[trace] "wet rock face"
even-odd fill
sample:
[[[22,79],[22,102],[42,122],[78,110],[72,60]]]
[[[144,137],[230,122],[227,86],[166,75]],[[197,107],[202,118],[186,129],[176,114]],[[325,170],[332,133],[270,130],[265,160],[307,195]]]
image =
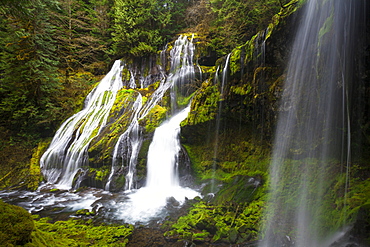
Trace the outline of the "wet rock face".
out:
[[[357,218],[351,231],[350,232],[349,238],[348,242],[353,242],[359,244],[357,245],[348,245],[348,247],[357,246],[370,246],[370,234],[369,236],[370,230],[370,205],[365,205],[360,209],[358,213]]]

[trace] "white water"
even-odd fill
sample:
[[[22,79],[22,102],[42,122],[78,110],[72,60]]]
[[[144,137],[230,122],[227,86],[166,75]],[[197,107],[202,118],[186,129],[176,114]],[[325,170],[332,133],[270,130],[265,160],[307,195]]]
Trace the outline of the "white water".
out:
[[[191,189],[179,186],[179,179],[177,171],[178,165],[178,156],[180,149],[180,143],[179,139],[180,129],[180,124],[187,116],[190,110],[190,105],[165,122],[155,130],[153,140],[149,148],[147,170],[147,181],[146,186],[128,195],[128,200],[118,205],[119,209],[117,213],[117,217],[125,220],[126,222],[134,224],[137,222],[146,222],[153,217],[161,214],[167,204],[168,199],[172,197],[180,204],[184,203],[186,198],[191,199],[199,195],[199,193]]]
[[[148,154],[147,173],[147,182],[146,187],[161,190],[165,190],[170,187],[179,186],[177,170],[178,162],[178,155],[181,148],[179,138],[180,128],[180,124],[187,116],[191,106],[189,106],[183,110],[169,120],[165,122],[155,130],[154,136],[149,148]]]
[[[222,74],[222,78],[221,91],[221,96],[223,99],[224,95],[224,91],[225,85],[227,82],[227,78],[229,62],[231,54],[230,52],[227,56],[226,60]]]
[[[139,124],[139,120],[144,118],[150,111],[163,97],[166,91],[171,87],[171,83],[166,82],[164,78],[163,78],[159,86],[153,94],[149,98],[143,105],[141,93],[138,93],[138,96],[132,108],[132,112],[133,111],[130,124],[126,131],[120,136],[116,144],[113,152],[112,165],[112,169],[105,188],[107,190],[111,189],[110,188],[113,177],[116,171],[120,167],[128,167],[128,171],[125,177],[125,190],[129,191],[137,188],[135,184],[136,182],[136,168],[138,155],[142,144],[142,135]],[[117,164],[119,160],[121,160],[121,164]]]
[[[176,113],[179,107],[178,104],[181,99],[188,96],[195,89],[191,87],[191,84],[195,78],[195,68],[194,53],[195,47],[193,43],[193,34],[189,42],[188,36],[181,36],[176,40],[173,48],[170,52],[171,64],[170,73],[166,81],[171,82],[172,86],[171,91],[171,105],[172,113]]]
[[[40,163],[41,169],[44,176],[48,183],[54,184],[61,189],[70,189],[76,174],[80,170],[81,166],[87,164],[86,156],[87,149],[92,139],[99,134],[106,124],[109,113],[115,100],[117,91],[122,87],[121,71],[122,69],[121,62],[117,60],[110,71],[92,92],[88,95],[83,109],[65,121],[56,133],[50,145],[41,158]]]

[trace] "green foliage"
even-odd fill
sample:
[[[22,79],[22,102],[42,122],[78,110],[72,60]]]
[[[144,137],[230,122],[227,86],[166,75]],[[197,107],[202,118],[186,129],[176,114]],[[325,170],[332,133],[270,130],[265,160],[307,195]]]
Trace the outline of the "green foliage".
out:
[[[353,220],[356,216],[359,210],[363,207],[369,207],[370,203],[370,179],[362,180],[357,178],[353,178],[351,182],[351,186],[348,194],[345,198],[346,200],[345,202],[350,210],[348,213],[348,217]],[[357,169],[356,166],[355,169]]]
[[[166,41],[165,37],[168,31],[166,27],[171,24],[172,14],[173,2],[165,0],[166,1],[153,0],[149,1],[139,0],[128,0],[130,1],[115,0],[113,9],[114,11],[113,40],[114,42],[113,46],[114,54],[121,56],[124,55],[129,55],[137,57],[155,53],[162,44]]]
[[[281,7],[281,1],[275,0],[268,0],[258,1],[254,0],[250,1],[226,0],[227,1],[211,0],[210,3],[211,9],[214,14],[213,22],[211,25],[211,31],[212,35],[211,46],[221,54],[226,54],[226,50],[231,49],[247,41],[257,32],[266,28],[274,14],[278,13]]]
[[[1,125],[22,132],[29,132],[42,129],[48,129],[51,122],[55,121],[60,115],[60,108],[55,97],[59,94],[60,82],[56,78],[56,72],[58,60],[55,56],[55,43],[52,38],[53,27],[49,22],[50,17],[47,13],[48,6],[41,1],[34,5],[25,6],[30,15],[27,19],[9,18],[1,17],[2,32],[7,33],[1,41],[2,50],[1,55],[0,71],[1,75],[0,92],[1,99],[0,104],[0,109]]]
[[[104,74],[111,59],[108,55],[109,51],[109,40],[111,37],[109,31],[111,24],[110,22],[109,11],[112,6],[110,1],[100,1],[92,0],[88,1],[78,0],[59,1],[58,8],[54,9],[52,13],[53,17],[52,22],[55,26],[55,33],[53,37],[58,44],[56,52],[60,60],[60,67],[68,80],[68,77],[84,70],[94,74]]]

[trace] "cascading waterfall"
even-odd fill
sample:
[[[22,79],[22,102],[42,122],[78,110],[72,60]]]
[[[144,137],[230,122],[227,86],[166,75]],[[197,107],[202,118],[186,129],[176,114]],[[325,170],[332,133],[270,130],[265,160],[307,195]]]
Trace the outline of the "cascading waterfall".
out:
[[[117,163],[118,159],[122,161],[121,167],[127,167],[128,171],[126,175],[126,181],[125,190],[129,190],[136,189],[135,182],[136,178],[135,173],[138,153],[142,143],[142,136],[139,127],[138,121],[146,116],[150,111],[163,97],[166,91],[171,88],[171,104],[173,107],[172,111],[176,113],[177,105],[177,101],[179,97],[183,97],[183,93],[179,92],[187,85],[191,83],[195,78],[194,59],[194,46],[192,42],[193,38],[189,41],[187,36],[181,36],[175,41],[174,46],[170,52],[171,65],[169,74],[167,77],[162,71],[162,76],[160,84],[156,90],[144,104],[135,104],[134,111],[130,126],[128,128],[120,137],[114,148],[112,170],[105,188],[109,190],[112,179],[116,170],[120,167]],[[130,84],[135,84],[133,75],[131,72]],[[161,59],[164,63],[164,50],[161,53]]]
[[[122,70],[121,61],[117,60],[110,71],[93,91],[88,95],[83,109],[65,121],[56,133],[50,145],[41,158],[40,163],[41,169],[44,176],[48,183],[55,184],[58,188],[65,189],[70,189],[73,185],[73,181],[81,166],[86,165],[87,149],[92,139],[100,133],[102,129],[106,124],[109,113],[115,101],[117,91],[122,87],[121,70]]]
[[[24,204],[33,212],[41,211],[56,203],[62,211],[75,211],[81,209],[105,208],[105,216],[123,220],[132,223],[140,222],[145,223],[157,216],[162,217],[167,215],[168,200],[172,197],[176,202],[171,206],[176,207],[185,201],[199,195],[199,193],[189,188],[181,187],[177,170],[178,166],[182,165],[178,158],[181,147],[179,142],[180,122],[186,118],[190,110],[189,104],[191,91],[187,88],[186,92],[181,90],[191,84],[195,78],[194,45],[186,36],[180,36],[171,50],[170,55],[171,68],[168,75],[158,64],[151,68],[152,73],[145,78],[133,68],[127,68],[131,78],[125,85],[130,95],[126,100],[136,96],[136,100],[131,102],[124,102],[125,108],[120,110],[118,121],[129,116],[129,123],[123,134],[119,137],[114,149],[111,172],[105,186],[106,190],[110,189],[115,173],[125,172],[125,191],[112,197],[110,192],[94,188],[88,188],[78,192],[64,191],[54,195],[48,188],[44,189],[44,184],[36,193],[27,193],[26,197],[31,201]],[[107,122],[110,113],[115,102],[117,93],[123,86],[121,73],[123,68],[120,61],[116,61],[111,70],[91,93],[87,97],[83,110],[74,115],[62,124],[40,162],[43,173],[49,185],[54,188],[63,189],[78,188],[81,182],[93,178],[89,172],[94,171],[95,167],[88,167],[88,148],[94,148],[95,144],[100,145],[96,138],[92,144],[94,138],[110,132],[115,115]],[[148,157],[148,177],[146,186],[138,190],[136,183],[136,164],[143,140],[143,127],[139,125],[140,120],[144,119],[171,88],[171,99],[171,104],[174,108],[171,113],[172,117],[164,122],[155,133]],[[148,96],[145,89],[136,89],[139,84],[143,87],[155,82],[159,84],[156,90]],[[164,55],[166,51],[162,51],[161,56],[162,66],[166,63]],[[157,183],[167,181],[161,185]],[[161,160],[157,159],[160,153]],[[135,81],[136,76],[139,83]]]
[[[189,188],[179,187],[179,178],[177,173],[178,161],[178,156],[180,149],[179,132],[180,134],[180,124],[187,116],[190,110],[190,106],[188,106],[158,127],[155,131],[152,143],[150,145],[148,154],[147,175],[147,181],[146,186],[128,195],[130,199],[120,204],[116,217],[124,219],[126,222],[134,224],[138,222],[144,223],[152,218],[160,215],[165,208],[169,198],[174,198],[177,202],[181,204],[185,202],[186,198],[191,199],[199,195],[199,193]]]
[[[115,217],[121,218],[130,223],[145,222],[160,214],[166,205],[168,199],[172,197],[181,204],[185,201],[185,198],[193,198],[200,193],[188,188],[184,188],[179,185],[179,176],[177,170],[179,163],[178,156],[181,148],[179,138],[180,128],[180,124],[187,116],[190,110],[190,105],[182,109],[183,99],[189,95],[190,89],[186,90],[188,85],[195,79],[194,46],[192,42],[193,37],[189,40],[187,36],[180,36],[175,42],[170,54],[171,67],[168,76],[164,75],[158,88],[144,104],[135,109],[135,113],[132,121],[136,123],[132,129],[133,122],[119,140],[115,148],[113,162],[119,157],[129,159],[129,162],[122,162],[122,166],[128,164],[128,172],[126,176],[126,184],[125,193],[128,199],[118,205],[119,210],[115,213]],[[138,121],[146,116],[170,88],[172,117],[164,122],[155,130],[152,142],[149,147],[147,159],[147,178],[145,186],[137,190],[135,186],[135,175],[138,150],[140,149],[142,136],[139,128]],[[134,133],[135,139],[134,143],[128,141]],[[113,163],[113,167],[117,166]]]
[[[297,246],[301,247],[318,246],[328,246],[332,243],[326,240],[335,228],[335,224],[340,225],[346,222],[337,222],[326,213],[333,209],[328,200],[327,191],[334,191],[333,179],[344,175],[340,173],[341,166],[346,166],[347,176],[349,171],[350,141],[350,115],[349,108],[350,100],[348,91],[353,82],[351,76],[351,67],[353,63],[353,46],[355,42],[356,18],[355,11],[361,1],[342,1],[330,0],[326,1],[310,0],[306,5],[303,19],[295,40],[291,56],[280,106],[280,111],[274,144],[273,155],[270,171],[271,178],[268,205],[266,212],[262,246]],[[341,160],[348,160],[342,164]],[[347,182],[343,187],[347,188]],[[345,206],[338,210],[344,210]]]
[[[225,64],[222,75],[221,93],[221,97],[224,97],[224,91],[225,85],[227,81],[227,77],[228,71],[229,62],[231,54],[230,52],[227,56]]]
[[[167,79],[172,84],[171,97],[171,105],[172,113],[175,113],[178,109],[178,105],[180,100],[184,97],[188,96],[192,89],[189,86],[191,82],[195,79],[194,52],[195,46],[194,48],[193,39],[194,34],[189,41],[187,36],[181,36],[175,41],[174,48],[170,51],[171,63],[170,73]]]
[[[179,101],[189,93],[183,90],[188,85],[194,80],[195,76],[194,61],[193,62],[194,46],[191,38],[190,42],[186,36],[180,36],[174,45],[170,53],[171,65],[170,73],[161,83],[159,87],[141,110],[139,115],[139,119],[145,116],[156,104],[163,96],[166,91],[171,87],[171,103],[173,116],[155,130],[154,136],[149,148],[147,159],[147,180],[145,186],[136,191],[131,190],[135,188],[126,188],[129,199],[121,204],[120,210],[117,213],[118,217],[122,218],[131,223],[144,222],[157,215],[163,210],[167,203],[168,198],[174,197],[180,204],[184,202],[186,198],[193,198],[199,195],[196,191],[179,186],[179,177],[177,172],[177,168],[179,164],[178,156],[181,148],[179,138],[180,128],[180,124],[187,116],[190,110],[190,105],[182,110]]]

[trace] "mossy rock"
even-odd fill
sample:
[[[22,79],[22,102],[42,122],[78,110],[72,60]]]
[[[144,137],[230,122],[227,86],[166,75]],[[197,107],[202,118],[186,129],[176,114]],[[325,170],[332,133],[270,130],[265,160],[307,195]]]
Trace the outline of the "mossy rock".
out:
[[[187,125],[195,125],[201,123],[206,122],[215,118],[217,114],[218,107],[218,103],[220,99],[220,93],[217,85],[213,85],[208,82],[203,82],[200,89],[196,92],[191,104],[191,111],[187,119],[181,123],[182,126]]]
[[[253,201],[256,190],[259,189],[260,181],[258,181],[258,178],[254,178],[252,177],[239,175],[234,177],[229,183],[225,184],[217,194],[214,200],[215,204],[220,203],[227,201],[232,201],[240,203],[244,202],[248,202]]]
[[[34,149],[34,152],[30,161],[30,173],[29,180],[27,184],[27,188],[32,190],[36,190],[38,188],[39,184],[42,180],[42,177],[40,167],[40,159],[42,155],[47,148],[50,143],[50,139],[46,141],[40,142],[37,147],[37,148]]]
[[[159,105],[155,105],[150,111],[147,116],[143,119],[140,120],[140,125],[146,126],[145,127],[146,132],[154,132],[155,130],[166,118],[167,111],[168,109]]]
[[[93,212],[87,209],[81,209],[77,211],[76,211],[75,215],[80,216],[94,216],[95,214],[95,212]]]
[[[0,202],[0,245],[4,246],[23,245],[29,242],[31,238],[31,234],[35,227],[33,222],[32,217],[26,210],[18,206],[7,204],[1,201]]]

